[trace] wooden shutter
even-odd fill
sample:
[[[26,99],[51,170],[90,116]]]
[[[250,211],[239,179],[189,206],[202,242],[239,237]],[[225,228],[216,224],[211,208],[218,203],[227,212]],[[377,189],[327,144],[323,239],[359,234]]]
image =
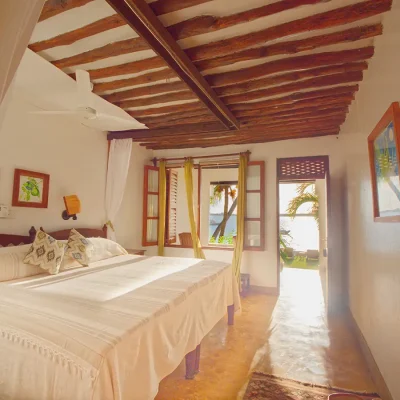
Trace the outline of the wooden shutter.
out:
[[[167,201],[166,224],[166,244],[171,244],[176,243],[177,239],[177,205],[178,183],[178,172],[170,169],[167,173]]]
[[[157,245],[158,241],[158,222],[159,218],[158,213],[159,189],[159,167],[145,166],[144,169],[143,215],[143,225],[142,246],[148,246]]]
[[[246,197],[245,235],[244,246],[244,250],[261,251],[265,250],[265,161],[254,161],[248,163],[247,174]]]
[[[329,169],[329,160],[327,156],[311,156],[309,157],[302,157],[278,159],[277,164],[279,181],[309,180],[324,179],[326,174]]]

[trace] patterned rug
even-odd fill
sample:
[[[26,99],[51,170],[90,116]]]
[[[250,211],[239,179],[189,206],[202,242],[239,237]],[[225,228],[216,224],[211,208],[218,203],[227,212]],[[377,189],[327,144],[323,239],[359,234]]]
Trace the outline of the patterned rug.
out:
[[[352,397],[342,396],[335,398],[335,400],[365,400],[380,399],[376,393],[352,392],[341,389],[311,384],[260,373],[253,373],[249,383],[243,400],[327,400],[329,395],[335,393],[352,394]]]

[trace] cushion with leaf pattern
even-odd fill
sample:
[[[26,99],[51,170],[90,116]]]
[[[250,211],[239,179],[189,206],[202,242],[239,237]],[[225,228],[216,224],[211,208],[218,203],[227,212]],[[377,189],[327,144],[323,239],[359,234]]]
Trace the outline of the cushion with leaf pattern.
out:
[[[58,241],[41,230],[37,232],[37,233],[34,241],[23,261],[26,264],[30,264],[36,266],[38,266],[51,274],[58,274],[64,255],[64,244]]]
[[[86,238],[74,229],[72,229],[69,236],[65,253],[66,256],[74,259],[82,265],[87,266],[92,255],[93,251],[93,244]]]

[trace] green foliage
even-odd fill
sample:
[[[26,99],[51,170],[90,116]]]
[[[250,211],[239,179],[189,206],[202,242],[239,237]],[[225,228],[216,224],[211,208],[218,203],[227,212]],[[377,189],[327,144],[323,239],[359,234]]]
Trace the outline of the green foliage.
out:
[[[211,236],[209,239],[209,244],[216,244],[229,245],[233,245],[234,241],[233,237],[237,234],[233,232],[226,236],[219,236],[218,239],[215,239],[215,238]]]
[[[287,209],[287,214],[289,214],[292,219],[296,216],[298,209],[304,204],[311,203],[312,208],[311,212],[315,219],[319,227],[319,199],[316,193],[315,185],[312,181],[298,185],[296,190],[297,194],[290,202]],[[310,187],[311,191],[308,190]]]
[[[287,255],[285,251],[285,250],[289,245],[289,239],[292,239],[292,237],[289,232],[290,231],[283,231],[281,230],[279,234],[280,251],[280,255],[284,262],[287,262]]]
[[[210,197],[210,203],[211,205],[215,205],[221,201],[222,201],[222,196],[224,193],[224,191],[228,191],[229,198],[230,196],[233,201],[235,199],[237,195],[237,191],[236,187],[228,185],[214,185],[213,192],[213,193]]]
[[[30,201],[31,197],[31,196],[36,197],[40,197],[40,191],[39,184],[35,178],[29,178],[21,187],[22,192],[23,192],[20,196],[21,200],[24,201]]]

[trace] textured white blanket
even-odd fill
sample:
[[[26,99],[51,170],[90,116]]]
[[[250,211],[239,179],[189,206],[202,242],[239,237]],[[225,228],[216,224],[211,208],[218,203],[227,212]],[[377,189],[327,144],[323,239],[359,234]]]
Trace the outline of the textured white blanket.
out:
[[[95,263],[89,267],[68,271],[56,276],[39,276],[7,285],[0,285],[0,399],[43,400],[101,400],[116,399],[145,400],[155,398],[160,381],[177,367],[185,355],[190,352],[225,314],[227,306],[239,300],[230,265],[218,262],[193,259],[153,257],[148,258],[126,255]]]

